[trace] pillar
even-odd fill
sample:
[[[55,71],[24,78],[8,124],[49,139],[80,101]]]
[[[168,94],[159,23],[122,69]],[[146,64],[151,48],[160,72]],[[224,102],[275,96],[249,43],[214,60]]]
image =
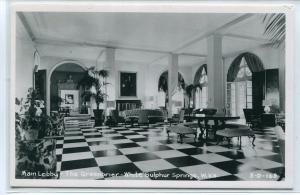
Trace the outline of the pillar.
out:
[[[168,107],[168,116],[171,117],[173,113],[172,112],[172,108],[173,102],[172,97],[176,89],[178,82],[178,54],[170,54],[168,60],[168,100],[169,98]]]
[[[207,69],[208,79],[208,107],[211,108],[216,108],[218,113],[224,113],[225,105],[225,85],[223,77],[223,70],[224,72],[222,57],[222,37],[219,35],[213,35],[207,38],[207,65],[208,71]]]
[[[104,66],[103,68],[108,71],[108,77],[106,80],[109,84],[105,86],[105,89],[106,93],[108,96],[106,99],[106,101],[115,101],[116,99],[117,90],[118,90],[116,86],[116,80],[118,75],[117,75],[115,63],[115,49],[113,48],[106,48],[104,62]],[[105,108],[107,108],[107,105],[105,105]],[[109,107],[111,107],[110,105]]]

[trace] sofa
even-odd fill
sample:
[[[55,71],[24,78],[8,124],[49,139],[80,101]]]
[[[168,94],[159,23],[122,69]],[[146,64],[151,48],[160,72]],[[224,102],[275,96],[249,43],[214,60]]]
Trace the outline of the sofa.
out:
[[[165,118],[165,117],[162,110],[156,109],[134,109],[132,110],[127,110],[120,112],[120,116],[125,118],[126,119],[130,117],[136,117],[138,123],[146,123],[145,119],[148,119],[148,123],[153,123],[164,122]]]

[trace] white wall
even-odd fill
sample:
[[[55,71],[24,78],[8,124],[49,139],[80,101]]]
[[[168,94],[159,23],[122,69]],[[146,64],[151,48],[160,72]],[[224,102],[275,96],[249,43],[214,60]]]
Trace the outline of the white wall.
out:
[[[33,78],[34,58],[34,54],[35,50],[33,42],[32,42],[19,18],[20,17],[16,17],[17,32],[16,39],[16,72],[15,77],[16,75],[15,83],[16,81],[16,86],[15,93],[17,98],[26,98],[27,94],[28,88],[33,87]]]

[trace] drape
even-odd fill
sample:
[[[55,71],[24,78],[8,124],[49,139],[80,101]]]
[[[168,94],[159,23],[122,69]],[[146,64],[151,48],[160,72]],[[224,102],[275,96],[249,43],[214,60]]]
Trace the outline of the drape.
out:
[[[204,64],[201,66],[200,67],[197,71],[194,78],[194,86],[199,87],[200,87],[201,90],[202,87],[199,82],[199,80],[200,80],[203,69],[205,69],[206,74],[207,72],[207,64]]]
[[[243,57],[244,57],[248,66],[251,71],[252,72],[256,72],[263,71],[264,69],[263,65],[260,59],[255,55],[251,53],[247,52],[245,52],[236,57],[231,64],[228,70],[227,77],[227,82],[234,82],[235,79],[238,73],[240,64]]]

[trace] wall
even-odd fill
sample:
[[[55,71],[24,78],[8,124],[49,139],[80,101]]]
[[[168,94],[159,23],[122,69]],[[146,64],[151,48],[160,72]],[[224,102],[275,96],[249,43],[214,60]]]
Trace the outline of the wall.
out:
[[[16,79],[15,78],[16,85],[15,94],[17,98],[26,98],[27,94],[28,88],[33,87],[33,80],[34,58],[34,54],[35,50],[33,42],[32,42],[19,18],[20,17],[16,17],[17,32],[16,33],[16,75],[15,73]]]

